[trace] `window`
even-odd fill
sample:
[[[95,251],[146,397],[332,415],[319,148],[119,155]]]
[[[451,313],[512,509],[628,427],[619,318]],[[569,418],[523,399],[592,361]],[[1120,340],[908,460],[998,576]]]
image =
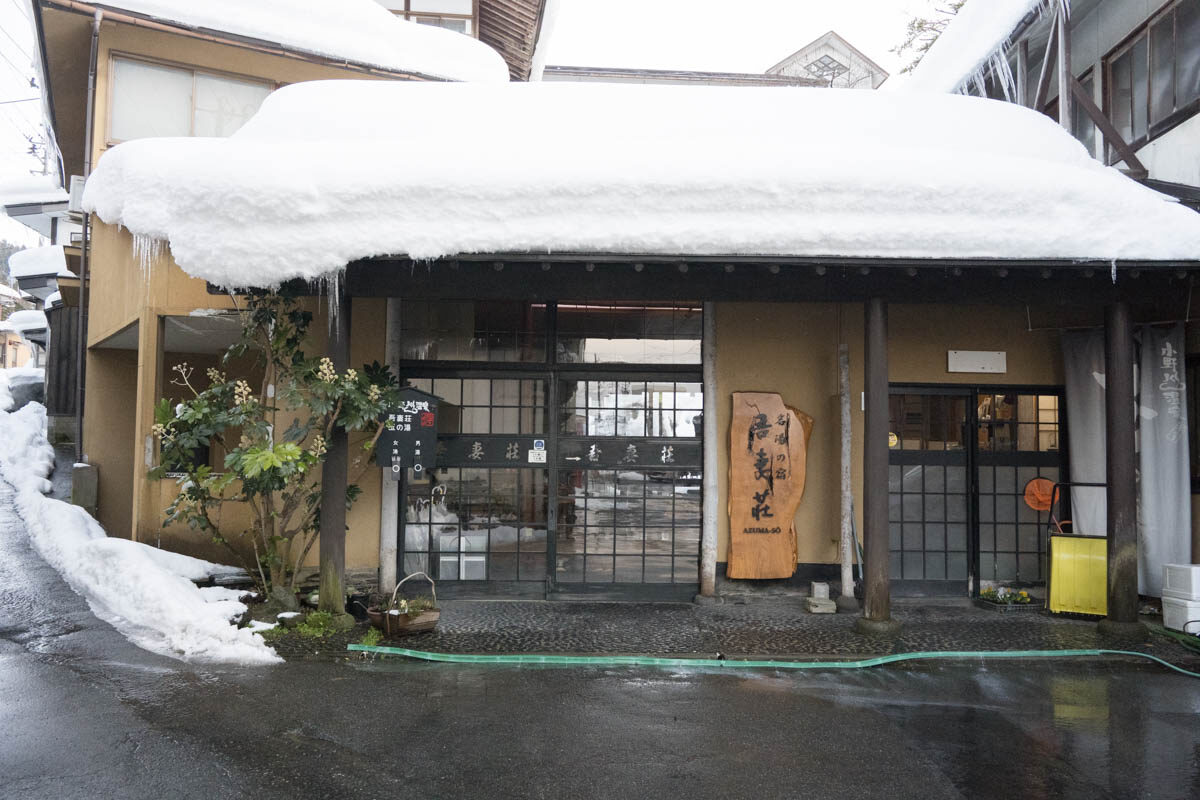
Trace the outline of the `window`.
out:
[[[1072,133],[1083,144],[1090,154],[1095,155],[1096,127],[1091,117],[1077,98],[1073,98],[1072,109]],[[1059,122],[1059,99],[1056,97],[1046,103],[1041,111],[1055,121]],[[1091,70],[1087,70],[1078,80],[1088,96],[1094,98],[1094,82]]]
[[[181,136],[202,136],[221,137],[231,135],[253,115],[273,88],[271,84],[233,78],[176,67],[156,64],[124,58],[114,58],[112,64],[112,93],[109,140],[115,142],[148,137]]]
[[[444,28],[467,35],[477,37],[477,14],[474,0],[382,0],[382,4],[398,16],[417,23]]]
[[[1164,132],[1196,111],[1196,104],[1200,99],[1200,3],[1191,0],[1176,4],[1154,18],[1127,43],[1107,59],[1107,101],[1110,118],[1123,138],[1130,143],[1140,143]],[[1110,161],[1120,157],[1110,153]]]

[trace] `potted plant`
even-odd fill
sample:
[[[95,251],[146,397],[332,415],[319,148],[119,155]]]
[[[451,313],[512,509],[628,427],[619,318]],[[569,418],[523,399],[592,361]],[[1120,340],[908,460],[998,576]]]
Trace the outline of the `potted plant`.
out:
[[[389,603],[370,606],[367,610],[368,617],[372,625],[383,632],[385,636],[405,635],[433,630],[441,616],[436,601],[436,588],[433,580],[421,571],[408,576],[399,582],[392,594]],[[429,581],[431,588],[431,596],[401,597],[399,593],[401,586],[409,580],[418,577]]]
[[[1016,590],[1006,587],[989,587],[981,590],[976,605],[983,608],[1003,612],[1034,610],[1036,609],[1034,598],[1025,590]]]

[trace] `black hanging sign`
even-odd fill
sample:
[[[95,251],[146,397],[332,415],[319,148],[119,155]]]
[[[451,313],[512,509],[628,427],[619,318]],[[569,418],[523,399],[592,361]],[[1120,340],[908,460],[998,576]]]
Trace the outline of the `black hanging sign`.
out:
[[[397,403],[387,410],[384,419],[384,429],[376,443],[376,461],[388,474],[391,479],[400,481],[406,469],[410,468],[419,476],[436,465],[437,441],[436,435],[438,396],[410,387],[401,388]]]

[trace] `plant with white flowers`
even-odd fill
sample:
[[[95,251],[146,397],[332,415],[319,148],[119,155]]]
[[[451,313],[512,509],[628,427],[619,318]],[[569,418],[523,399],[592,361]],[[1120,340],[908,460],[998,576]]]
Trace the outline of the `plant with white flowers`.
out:
[[[151,477],[177,476],[181,492],[166,510],[164,526],[181,523],[205,533],[234,552],[267,592],[281,599],[293,596],[298,571],[317,538],[321,492],[319,467],[325,460],[328,442],[337,426],[358,434],[359,447],[346,502],[351,505],[360,492],[354,483],[368,466],[386,408],[395,400],[398,384],[387,368],[376,364],[339,374],[329,359],[309,357],[303,350],[312,317],[290,293],[257,291],[234,298],[242,318],[242,336],[222,357],[225,367],[253,356],[262,375],[257,393],[246,378],[231,380],[220,370],[208,369],[208,387],[196,386],[193,368],[185,362],[174,367],[171,383],[192,396],[175,405],[169,398],[160,399],[152,432],[161,445],[160,465],[150,471]],[[225,521],[239,516],[222,512],[234,503],[247,504],[253,515],[249,528]],[[214,445],[224,453],[221,470],[197,461],[196,453]]]

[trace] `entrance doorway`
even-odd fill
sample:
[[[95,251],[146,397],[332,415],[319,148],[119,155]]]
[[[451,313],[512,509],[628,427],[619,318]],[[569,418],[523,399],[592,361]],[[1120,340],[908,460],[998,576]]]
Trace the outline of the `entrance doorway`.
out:
[[[1066,480],[1065,447],[1062,389],[1037,387],[899,387],[892,387],[890,399],[889,512],[890,574],[898,594],[976,595],[984,581],[1027,587],[1045,583],[1045,539],[1050,512],[1036,510],[1024,501],[1025,488],[1032,479]]]
[[[703,397],[700,370],[700,307],[635,303],[590,304],[443,302],[405,304],[403,373],[412,385],[440,397],[437,468],[420,479],[408,474],[400,573],[427,571],[449,594],[570,595],[664,598],[690,598],[699,588]]]

